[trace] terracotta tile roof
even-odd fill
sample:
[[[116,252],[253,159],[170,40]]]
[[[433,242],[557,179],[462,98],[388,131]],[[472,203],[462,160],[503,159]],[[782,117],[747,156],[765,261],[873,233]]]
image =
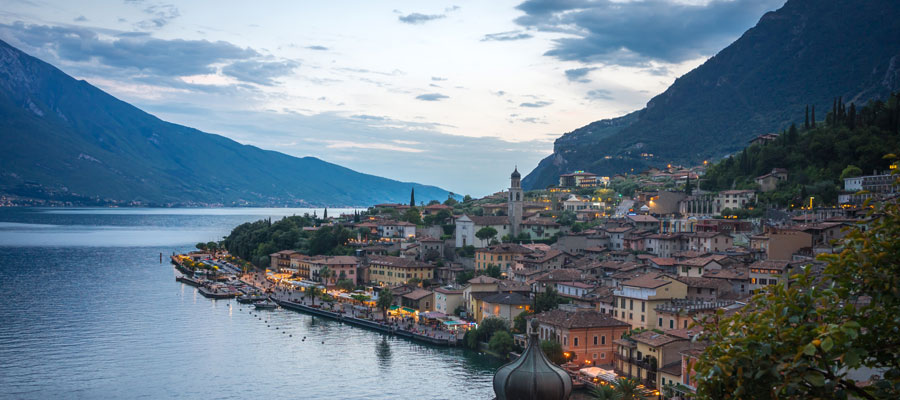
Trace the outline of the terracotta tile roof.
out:
[[[657,333],[653,331],[645,331],[631,336],[631,340],[637,342],[646,344],[652,347],[658,347],[678,341],[685,340],[681,338],[663,333],[664,334]]]
[[[704,271],[703,277],[707,278],[716,279],[741,280],[750,280],[748,267],[738,266],[740,267],[726,268],[722,268],[721,270],[713,269]]]
[[[313,264],[336,265],[356,265],[358,261],[357,257],[353,256],[327,256],[323,257],[318,257],[310,260],[309,262]]]
[[[549,325],[568,329],[579,328],[625,327],[631,326],[630,324],[617,320],[610,315],[598,312],[594,310],[573,312],[556,309],[538,314],[533,317],[541,323]]]
[[[748,267],[751,269],[777,269],[784,270],[791,262],[787,260],[764,260],[762,261],[757,261],[753,263]]]
[[[531,299],[528,298],[517,292],[505,293],[496,293],[490,296],[488,296],[482,299],[485,303],[497,304],[516,305],[528,305],[532,303]]]
[[[489,284],[498,282],[498,279],[488,276],[485,275],[481,275],[476,277],[469,280],[468,283],[473,284]]]
[[[679,265],[696,266],[704,266],[712,262],[717,261],[713,257],[709,256],[705,257],[702,257],[686,259],[678,262]]]
[[[483,216],[465,215],[472,220],[475,225],[484,226],[488,226],[509,225],[510,222],[508,216]]]
[[[658,257],[654,258],[651,258],[650,261],[651,262],[657,265],[662,266],[673,266],[677,263],[676,262],[674,258],[665,258]]]
[[[706,278],[700,277],[689,277],[679,276],[673,278],[686,284],[690,288],[708,288],[724,290],[730,290],[731,286],[730,284],[721,280],[717,279]]]
[[[372,264],[404,268],[434,268],[434,266],[429,264],[423,263],[410,258],[404,258],[392,256],[374,255],[368,256],[368,261],[370,265]]]
[[[682,370],[681,359],[675,362],[665,366],[659,369],[659,371],[673,376],[681,376],[681,368]]]
[[[441,287],[434,289],[434,291],[435,292],[446,294],[460,294],[460,295],[464,292],[463,289],[455,289],[443,287]]]
[[[632,221],[637,222],[651,222],[656,223],[660,221],[656,218],[652,216],[648,215],[630,215],[626,217],[626,218]]]
[[[567,281],[582,280],[583,272],[577,269],[560,269],[558,270],[550,271],[546,273],[540,277],[536,278],[537,281],[546,282],[558,282]]]
[[[501,244],[490,246],[489,247],[476,250],[476,252],[482,252],[492,254],[506,254],[510,253],[517,254],[529,254],[533,252],[532,250],[520,245],[512,243],[501,243]]]
[[[428,236],[424,236],[417,239],[420,242],[443,242],[443,240],[441,239],[436,238]]]
[[[415,289],[415,290],[409,293],[403,295],[402,297],[412,300],[419,300],[428,296],[432,294],[432,292],[428,290],[422,289]]]
[[[643,288],[653,289],[664,286],[671,282],[667,280],[658,279],[659,274],[653,273],[648,273],[629,280],[622,283],[622,286],[627,286]]]

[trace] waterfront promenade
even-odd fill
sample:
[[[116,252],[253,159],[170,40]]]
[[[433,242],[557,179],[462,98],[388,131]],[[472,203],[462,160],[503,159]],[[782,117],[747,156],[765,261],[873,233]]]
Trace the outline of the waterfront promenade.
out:
[[[388,316],[388,320],[384,320],[381,310],[340,301],[326,302],[307,298],[302,291],[292,286],[284,285],[279,285],[266,279],[264,273],[256,272],[242,275],[241,281],[266,293],[284,308],[335,319],[372,329],[438,345],[455,345],[462,342],[462,332],[453,332],[436,324],[419,323],[413,317],[393,316]]]

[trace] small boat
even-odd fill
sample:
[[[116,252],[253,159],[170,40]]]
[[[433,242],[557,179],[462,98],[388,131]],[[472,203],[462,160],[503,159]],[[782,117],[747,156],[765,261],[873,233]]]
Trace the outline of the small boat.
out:
[[[265,300],[265,297],[260,295],[245,295],[238,297],[237,301],[240,303],[245,304],[250,304],[261,301]]]
[[[275,303],[267,301],[262,301],[264,302],[259,302],[254,304],[255,308],[258,309],[274,309],[278,306]]]

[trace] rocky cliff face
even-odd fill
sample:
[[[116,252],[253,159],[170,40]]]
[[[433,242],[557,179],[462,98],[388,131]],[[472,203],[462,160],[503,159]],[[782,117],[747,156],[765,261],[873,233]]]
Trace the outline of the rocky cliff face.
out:
[[[829,0],[789,0],[780,10],[764,14],[756,26],[702,65],[676,80],[666,91],[650,100],[645,108],[627,116],[629,123],[608,135],[574,134],[603,121],[599,121],[565,135],[556,142],[553,155],[542,161],[522,182],[529,189],[544,187],[555,182],[559,173],[575,170],[583,170],[606,175],[670,163],[691,164],[718,158],[742,149],[752,137],[762,133],[779,132],[793,123],[803,123],[806,104],[815,105],[819,121],[825,117],[834,97],[841,96],[845,102],[863,103],[875,98],[884,98],[893,91],[900,89],[900,2],[893,0]]]

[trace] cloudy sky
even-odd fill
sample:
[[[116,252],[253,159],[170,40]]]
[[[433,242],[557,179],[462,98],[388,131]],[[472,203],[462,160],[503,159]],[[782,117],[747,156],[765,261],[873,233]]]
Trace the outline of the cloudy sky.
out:
[[[438,185],[454,192],[482,195],[504,188],[515,164],[525,174],[552,151],[552,142],[557,136],[599,119],[615,117],[640,108],[681,75],[702,63],[754,25],[765,12],[779,8],[785,0],[718,0],[402,1],[201,1],[161,2],[150,0],[5,0],[0,13],[0,38],[163,119],[229,137],[237,141],[298,156],[313,156],[361,171],[396,179]]]

